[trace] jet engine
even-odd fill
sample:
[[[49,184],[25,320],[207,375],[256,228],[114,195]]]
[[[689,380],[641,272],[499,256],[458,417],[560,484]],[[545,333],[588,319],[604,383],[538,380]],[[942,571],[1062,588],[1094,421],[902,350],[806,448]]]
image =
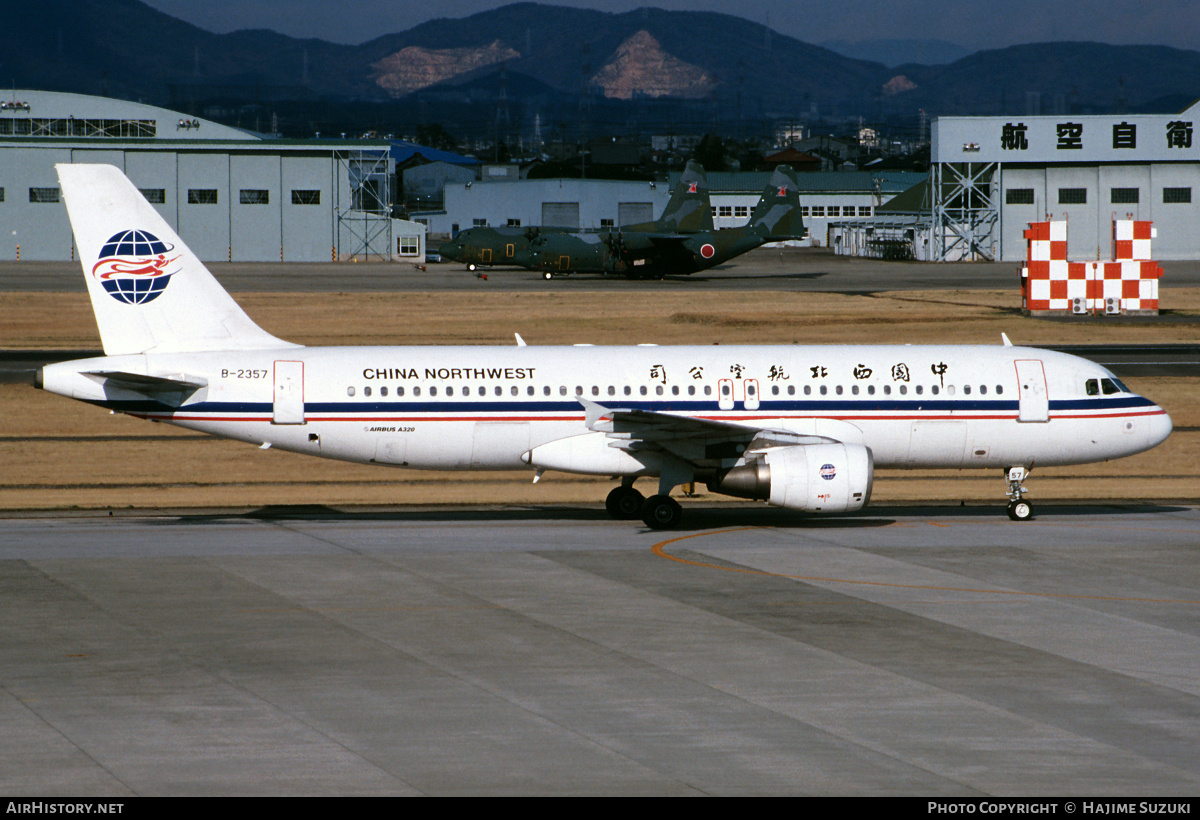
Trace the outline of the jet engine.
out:
[[[767,501],[773,505],[809,512],[846,512],[861,509],[869,500],[873,478],[873,457],[870,449],[861,444],[834,443],[773,447],[755,455],[752,459],[721,474],[706,485],[710,491],[738,497]]]

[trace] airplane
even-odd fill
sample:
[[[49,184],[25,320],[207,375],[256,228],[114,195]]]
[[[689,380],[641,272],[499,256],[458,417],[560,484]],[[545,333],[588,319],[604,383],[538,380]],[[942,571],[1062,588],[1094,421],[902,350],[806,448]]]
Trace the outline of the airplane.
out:
[[[746,226],[717,230],[711,229],[691,233],[619,230],[594,234],[559,232],[542,235],[531,241],[529,248],[530,266],[541,270],[545,279],[577,272],[623,274],[630,278],[661,278],[665,275],[684,275],[711,268],[768,242],[804,238],[804,231],[795,176],[789,166],[779,166],[773,174]]]
[[[811,514],[855,512],[869,503],[876,468],[986,468],[1004,471],[1011,519],[1026,520],[1034,514],[1023,483],[1032,468],[1109,460],[1150,449],[1168,438],[1173,423],[1163,408],[1129,390],[1103,366],[1064,353],[1004,345],[548,346],[491,346],[306,347],[277,339],[251,320],[122,172],[111,166],[61,164],[57,168],[105,356],[45,365],[37,374],[38,387],[110,410],[258,445],[335,459],[417,469],[533,470],[535,482],[547,471],[614,476],[621,482],[608,495],[605,508],[618,520],[641,520],[653,530],[679,526],[683,509],[670,493],[679,486],[702,481],[711,491]],[[633,484],[645,477],[657,490],[647,499]]]
[[[570,233],[590,237],[606,237],[610,232],[579,234],[566,227],[543,226],[490,228],[483,225],[462,231],[438,249],[444,259],[465,263],[469,271],[476,271],[478,267],[503,264],[537,270],[541,265],[532,257],[531,248],[545,236]],[[707,183],[703,168],[699,163],[689,161],[661,216],[653,222],[632,224],[621,228],[622,232],[688,233],[713,230],[714,224],[712,216]]]

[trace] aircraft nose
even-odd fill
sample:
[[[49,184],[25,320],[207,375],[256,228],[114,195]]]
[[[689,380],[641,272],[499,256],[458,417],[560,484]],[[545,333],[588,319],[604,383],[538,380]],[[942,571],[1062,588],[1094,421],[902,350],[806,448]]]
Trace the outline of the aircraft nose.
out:
[[[457,259],[459,248],[454,242],[448,242],[441,245],[438,249],[440,254],[443,258],[447,258],[457,262]]]
[[[1169,415],[1165,411],[1162,414],[1151,418],[1148,434],[1151,441],[1150,446],[1156,446],[1167,439],[1173,429],[1173,423]]]

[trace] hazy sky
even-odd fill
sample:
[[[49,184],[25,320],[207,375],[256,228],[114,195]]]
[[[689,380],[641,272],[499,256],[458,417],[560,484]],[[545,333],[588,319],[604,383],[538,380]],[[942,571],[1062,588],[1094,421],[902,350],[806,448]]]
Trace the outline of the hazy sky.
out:
[[[931,38],[949,41],[976,50],[1029,42],[1060,40],[1088,40],[1118,44],[1159,44],[1200,51],[1200,3],[1195,0],[917,0],[744,0],[734,3],[724,0],[557,0],[553,4],[620,12],[648,5],[668,9],[703,10],[737,14],[804,41]],[[143,0],[152,6],[205,29],[220,33],[247,28],[265,28],[296,37],[314,37],[340,43],[360,43],[385,34],[402,31],[435,17],[461,17],[507,4],[494,0],[277,0]]]

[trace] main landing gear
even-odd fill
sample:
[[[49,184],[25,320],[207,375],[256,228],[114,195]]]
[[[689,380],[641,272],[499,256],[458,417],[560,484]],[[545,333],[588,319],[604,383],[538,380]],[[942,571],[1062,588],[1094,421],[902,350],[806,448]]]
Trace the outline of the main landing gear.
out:
[[[646,498],[630,484],[624,483],[611,491],[606,500],[606,509],[616,520],[636,520],[640,518],[651,529],[670,529],[678,526],[682,517],[682,507],[668,495],[660,494]]]
[[[1008,516],[1015,521],[1030,520],[1033,516],[1033,507],[1028,501],[1024,500],[1025,489],[1023,483],[1030,471],[1022,466],[1008,468],[1006,475],[1009,486],[1006,494],[1010,500],[1007,509]]]

